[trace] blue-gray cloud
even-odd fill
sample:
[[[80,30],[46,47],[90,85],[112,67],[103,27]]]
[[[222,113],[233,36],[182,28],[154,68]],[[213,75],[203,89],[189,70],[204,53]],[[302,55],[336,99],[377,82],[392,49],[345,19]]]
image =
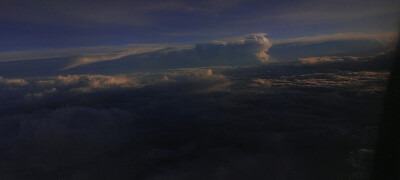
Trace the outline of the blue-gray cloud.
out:
[[[190,44],[162,44],[132,45],[112,47],[102,47],[80,48],[60,50],[49,50],[48,56],[44,51],[38,52],[33,51],[24,52],[0,53],[2,58],[0,75],[12,77],[16,72],[20,76],[49,76],[86,73],[99,74],[117,74],[133,72],[171,69],[178,68],[184,68],[214,66],[233,66],[254,65],[267,63],[269,58],[267,52],[272,45],[264,34],[251,34],[240,37],[236,37],[231,40],[217,41],[208,43]],[[18,73],[12,69],[18,69]]]

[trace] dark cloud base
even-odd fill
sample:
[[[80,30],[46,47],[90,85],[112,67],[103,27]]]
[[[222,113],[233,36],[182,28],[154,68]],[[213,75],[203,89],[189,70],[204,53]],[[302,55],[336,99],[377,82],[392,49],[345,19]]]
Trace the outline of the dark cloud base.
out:
[[[308,43],[292,43],[278,44],[271,47],[269,54],[274,58],[278,59],[282,61],[292,61],[298,58],[306,57],[325,56],[369,56],[374,55],[383,51],[387,49],[383,44],[376,40],[334,40],[322,42]]]
[[[0,111],[0,178],[7,179],[368,179],[370,165],[374,152],[377,122],[380,116],[384,91],[388,74],[387,63],[380,66],[374,65],[375,59],[358,62],[344,62],[311,64],[281,64],[236,68],[200,68],[173,70],[139,76],[115,76],[93,75],[66,76],[20,79],[0,79],[0,98],[3,102]],[[378,57],[380,63],[389,58]]]

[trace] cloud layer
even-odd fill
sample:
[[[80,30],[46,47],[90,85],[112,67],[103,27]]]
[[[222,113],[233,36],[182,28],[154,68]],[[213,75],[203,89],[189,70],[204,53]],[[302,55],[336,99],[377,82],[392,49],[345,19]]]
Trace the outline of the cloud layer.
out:
[[[251,34],[240,37],[229,40],[195,44],[159,44],[137,45],[131,45],[116,47],[99,47],[56,50],[50,50],[48,55],[44,52],[24,52],[0,53],[1,62],[0,71],[0,75],[6,77],[22,77],[51,76],[88,73],[93,74],[107,74],[105,75],[137,72],[183,68],[191,68],[213,66],[236,66],[257,65],[267,63],[269,59],[268,50],[272,45],[264,34]],[[18,72],[14,71],[13,68],[19,68]]]
[[[6,157],[0,163],[0,178],[29,179],[35,178],[48,179],[99,179],[106,177],[125,179],[244,179],[250,177],[257,179],[277,178],[288,179],[302,177],[309,179],[325,179],[333,177],[340,179],[365,179],[368,175],[369,155],[373,153],[376,121],[380,115],[379,104],[385,88],[388,75],[387,68],[371,69],[368,65],[356,70],[352,63],[335,66],[343,61],[330,61],[330,63],[292,64],[272,64],[264,66],[188,68],[118,75],[66,75],[17,79],[1,78],[0,89],[0,153]],[[374,62],[372,58],[363,61]],[[236,43],[235,47],[244,44]]]
[[[296,44],[294,43],[302,44],[319,43],[329,41],[353,40],[367,39],[371,40],[375,40],[380,42],[383,44],[388,45],[392,45],[396,43],[398,38],[397,39],[398,33],[396,32],[392,32],[374,33],[352,32],[348,33],[341,33],[327,34],[315,35],[317,36],[301,37],[288,39],[278,40],[276,40],[272,41],[276,44],[290,44],[288,43]]]
[[[340,57],[338,56],[325,56],[323,57],[316,57],[298,58],[298,59],[301,63],[306,64],[324,63],[331,62],[338,62],[349,61],[360,59],[359,57],[349,56]]]

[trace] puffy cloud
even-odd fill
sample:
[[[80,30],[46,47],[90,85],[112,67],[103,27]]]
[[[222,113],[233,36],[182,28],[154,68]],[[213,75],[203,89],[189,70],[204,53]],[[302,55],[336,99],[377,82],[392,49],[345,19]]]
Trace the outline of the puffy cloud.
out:
[[[272,43],[264,36],[268,35],[264,33],[257,33],[253,34],[249,34],[245,36],[241,37],[238,37],[230,38],[226,40],[219,41],[215,41],[216,44],[222,44],[229,47],[234,47],[234,49],[237,45],[241,45],[242,51],[247,51],[252,52],[248,55],[255,55],[258,59],[260,62],[264,63],[268,62],[269,58],[269,56],[267,53],[268,49],[272,46]],[[235,53],[233,49],[231,53]]]
[[[213,69],[207,68],[183,68],[181,69],[172,70],[140,77],[141,84],[147,88],[158,88],[164,91],[172,91],[181,93],[186,94],[191,94],[215,92],[229,91],[231,82],[228,78],[221,74],[214,73]]]
[[[0,92],[4,92],[0,96],[1,100],[10,107],[13,105],[28,103],[36,103],[37,108],[40,108],[42,102],[52,102],[62,106],[69,101],[66,97],[74,98],[83,94],[88,95],[100,92],[106,92],[112,94],[118,92],[134,92],[149,89],[157,91],[163,91],[167,93],[173,92],[185,94],[191,94],[228,91],[231,84],[230,80],[223,75],[218,73],[214,73],[213,69],[207,68],[185,68],[181,69],[170,70],[156,73],[139,73],[132,75],[117,75],[113,76],[101,75],[61,75],[53,77],[49,77],[22,79],[0,79]],[[29,85],[29,87],[23,87],[21,84],[26,86]],[[42,104],[46,107],[46,103]],[[16,82],[20,84],[15,85]]]
[[[74,92],[90,92],[102,90],[106,91],[115,89],[138,88],[149,86],[157,86],[161,84],[164,85],[173,86],[178,83],[182,85],[189,84],[197,86],[198,90],[220,90],[229,85],[229,80],[224,76],[220,74],[215,74],[212,69],[204,68],[182,68],[184,69],[179,69],[149,74],[145,73],[132,76],[118,75],[114,76],[98,75],[71,75],[52,77],[45,80],[36,80],[36,85],[44,87],[65,87]]]
[[[156,179],[168,177],[175,179],[246,179],[241,172],[248,172],[258,179],[265,179],[269,177],[286,178],[289,171],[302,167],[293,173],[298,177],[315,177],[322,180],[331,177],[348,177],[353,173],[367,173],[369,158],[373,153],[376,120],[380,115],[377,105],[384,89],[389,72],[382,68],[374,71],[347,64],[338,69],[332,68],[331,63],[291,64],[272,63],[267,66],[185,68],[120,75],[82,74],[25,78],[26,86],[15,86],[2,79],[0,94],[0,148],[7,158],[0,162],[0,174],[13,174],[17,171],[28,171],[17,175],[16,179],[31,179],[32,175],[41,176],[53,173],[54,177],[68,179],[98,179],[104,176],[115,177],[122,179]],[[262,38],[248,37],[235,42],[216,43],[206,47],[250,49],[250,45],[263,47]],[[343,62],[346,57],[314,57],[306,60],[310,62]],[[188,171],[181,170],[190,166]],[[87,168],[87,164],[94,165]],[[66,168],[69,173],[64,174]]]
[[[9,85],[20,86],[24,86],[28,84],[28,82],[26,80],[18,78],[11,79],[9,78],[4,78],[0,76],[0,85],[2,84]]]
[[[326,72],[320,68],[306,69],[312,66],[296,63],[291,65],[273,64],[266,66],[187,68],[113,76],[99,75],[67,75],[24,79],[30,84],[15,91],[6,89],[6,93],[0,93],[0,100],[10,100],[0,110],[0,147],[7,158],[0,162],[1,173],[6,175],[25,170],[29,172],[18,174],[17,179],[30,179],[32,174],[40,176],[53,172],[54,177],[68,179],[98,179],[104,176],[115,177],[122,179],[156,179],[168,177],[175,179],[226,179],[245,178],[242,172],[248,172],[258,179],[265,179],[269,177],[286,178],[289,172],[301,166],[299,170],[292,172],[298,177],[314,177],[321,179],[332,177],[347,177],[355,171],[347,160],[359,155],[365,156],[372,153],[364,150],[351,156],[350,152],[362,149],[371,149],[373,133],[368,134],[366,126],[374,126],[376,103],[368,101],[378,96],[381,90],[372,92],[368,98],[356,97],[352,95],[339,96],[340,91],[329,91],[325,93],[318,90],[324,88],[361,92],[372,87],[385,88],[384,82],[388,75],[388,71],[335,71]],[[36,101],[21,101],[17,98],[4,96],[17,94],[24,95],[28,93]],[[360,161],[356,166],[363,168],[365,163]],[[322,67],[317,63],[314,67]],[[314,173],[316,168],[320,174]],[[69,173],[64,174],[66,168]]]
[[[73,75],[61,76],[61,75],[56,77],[50,78],[47,80],[38,80],[37,83],[38,85],[57,86],[62,86],[71,87],[70,91],[89,92],[97,90],[103,90],[119,88],[133,88],[142,87],[136,79],[121,75],[116,76],[96,75]]]
[[[262,63],[264,63],[268,62],[269,56],[266,52],[268,51],[268,50],[272,45],[266,37],[265,39],[265,34],[250,34],[245,37],[245,39],[244,43],[254,44],[256,53],[256,55]]]

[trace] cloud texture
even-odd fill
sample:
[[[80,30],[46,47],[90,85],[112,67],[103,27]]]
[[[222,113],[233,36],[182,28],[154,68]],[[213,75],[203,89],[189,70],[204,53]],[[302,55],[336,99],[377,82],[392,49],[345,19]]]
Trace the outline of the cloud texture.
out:
[[[137,45],[130,45],[118,47],[99,47],[56,50],[50,51],[48,55],[43,52],[24,52],[0,53],[0,58],[3,57],[0,63],[0,75],[6,77],[24,77],[47,76],[52,76],[74,74],[104,74],[111,75],[126,73],[183,68],[191,68],[213,66],[237,66],[258,65],[267,63],[269,59],[268,50],[272,45],[265,36],[267,34],[250,34],[244,36],[222,41],[217,41],[208,43],[188,44],[159,44]],[[19,72],[12,71],[13,68],[18,68]]]
[[[340,179],[365,179],[368,175],[368,157],[374,147],[376,120],[380,115],[378,105],[384,90],[388,72],[383,69],[373,71],[367,68],[362,71],[347,69],[339,66],[341,70],[325,67],[324,63],[305,64],[296,63],[283,65],[273,64],[266,66],[189,68],[120,75],[67,75],[18,79],[18,82],[26,82],[23,87],[8,82],[0,84],[0,152],[5,157],[0,163],[0,177],[8,179],[58,179],[99,179],[106,177],[125,179],[244,179],[250,177],[257,179],[275,178],[296,179],[303,177],[310,179],[324,179],[334,177]]]

